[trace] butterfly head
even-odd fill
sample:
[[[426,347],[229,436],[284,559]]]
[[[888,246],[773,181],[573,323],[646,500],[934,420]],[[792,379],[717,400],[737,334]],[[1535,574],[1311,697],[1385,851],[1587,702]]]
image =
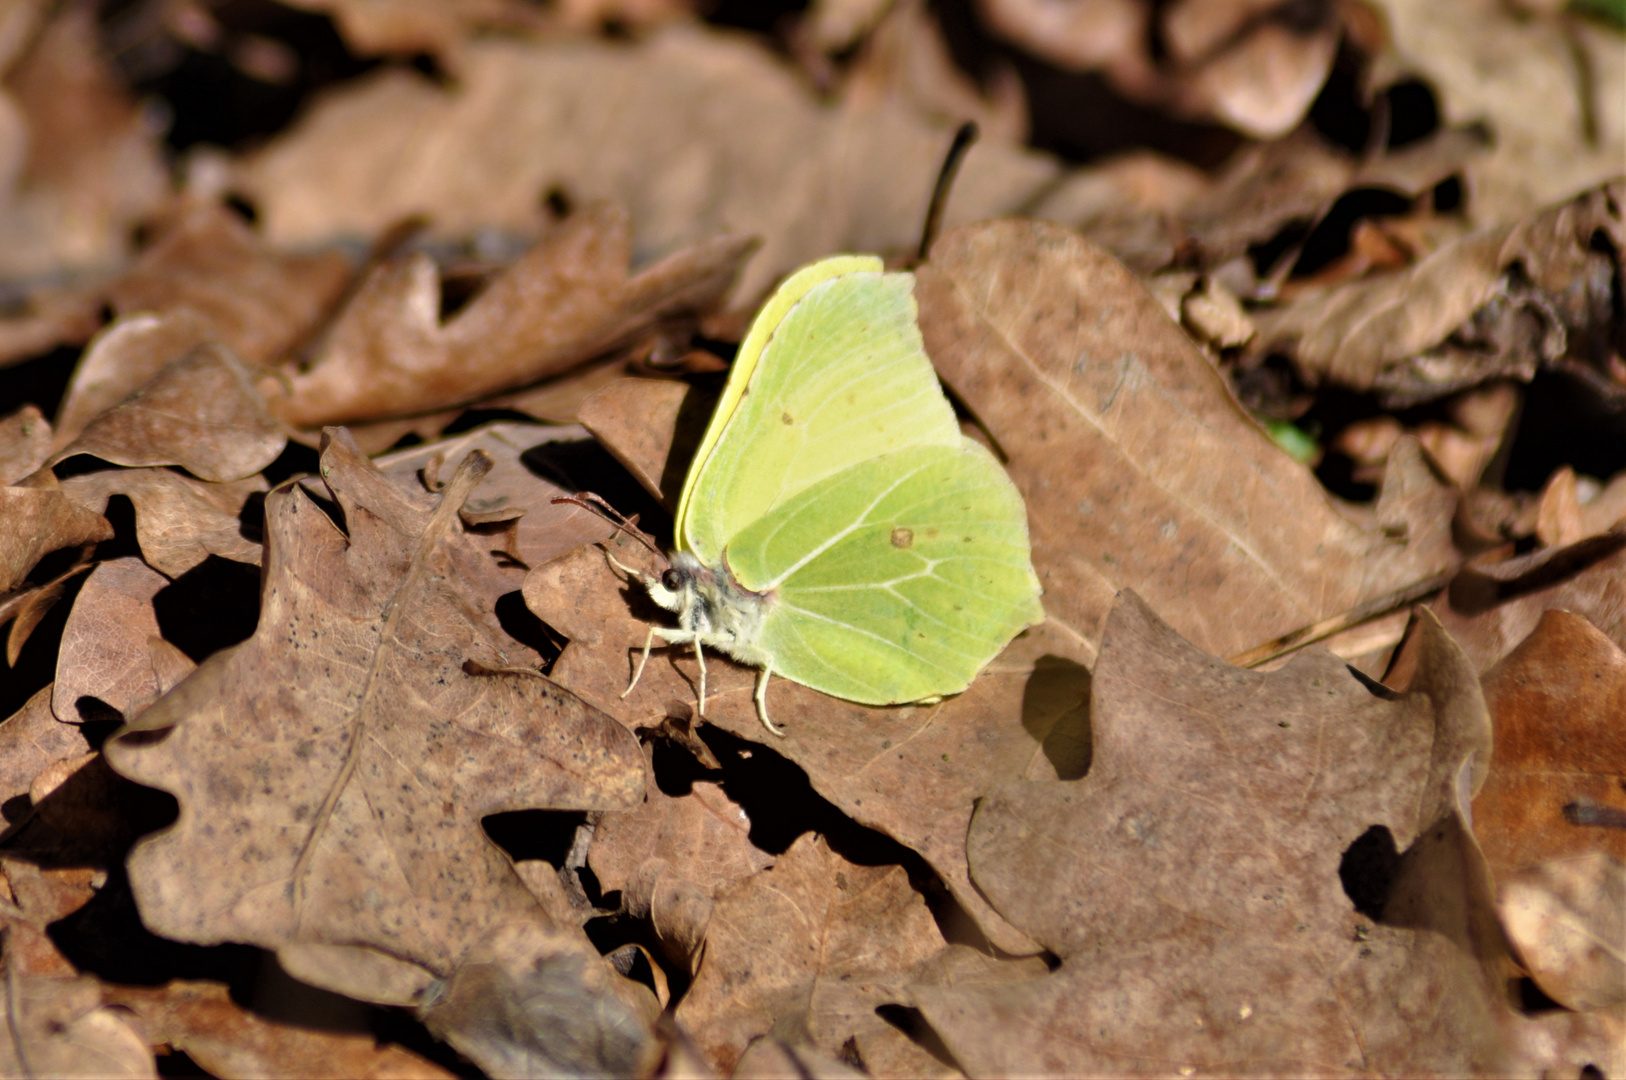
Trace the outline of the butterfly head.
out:
[[[641,575],[643,585],[656,604],[677,614],[681,628],[696,634],[702,642],[726,649],[732,644],[747,645],[754,640],[768,597],[742,588],[727,570],[708,567],[690,553],[679,552],[673,555],[667,568],[658,574]]]

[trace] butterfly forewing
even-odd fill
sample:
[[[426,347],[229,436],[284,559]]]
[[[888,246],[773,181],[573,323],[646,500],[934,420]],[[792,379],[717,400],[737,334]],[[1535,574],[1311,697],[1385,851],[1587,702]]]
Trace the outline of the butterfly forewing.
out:
[[[962,438],[921,342],[910,275],[855,272],[824,281],[803,295],[779,321],[749,376],[744,393],[729,415],[687,493],[680,527],[687,548],[708,565],[716,565],[732,538],[814,484],[852,466],[907,447],[932,445],[958,447]]]
[[[955,445],[916,447],[871,458],[814,484],[741,531],[728,545],[728,568],[746,588],[774,593],[758,639],[780,674],[824,692],[864,703],[903,702],[960,691],[1018,630],[1043,618],[1030,561],[1025,510],[1019,494],[987,451],[957,434]]]

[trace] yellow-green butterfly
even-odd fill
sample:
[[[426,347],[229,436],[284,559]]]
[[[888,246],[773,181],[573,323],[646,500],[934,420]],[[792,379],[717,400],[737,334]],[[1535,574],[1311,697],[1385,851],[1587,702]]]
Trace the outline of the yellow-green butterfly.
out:
[[[756,316],[684,484],[675,519],[676,550],[663,574],[638,576],[657,604],[678,614],[679,629],[652,628],[632,684],[636,686],[654,638],[694,646],[700,665],[699,706],[705,711],[704,646],[761,669],[754,698],[764,726],[782,735],[767,716],[766,687],[773,673],[839,698],[874,705],[914,702],[959,692],[1023,628],[1043,620],[1022,497],[988,450],[963,435],[937,381],[917,326],[912,274],[885,272],[875,256],[838,256],[807,266],[786,280]]]

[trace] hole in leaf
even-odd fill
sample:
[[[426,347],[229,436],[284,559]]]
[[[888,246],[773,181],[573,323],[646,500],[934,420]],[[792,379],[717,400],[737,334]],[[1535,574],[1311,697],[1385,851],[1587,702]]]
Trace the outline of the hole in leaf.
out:
[[[1393,835],[1385,825],[1375,825],[1370,827],[1346,849],[1340,861],[1339,876],[1345,892],[1359,913],[1375,922],[1380,921],[1400,860]]]

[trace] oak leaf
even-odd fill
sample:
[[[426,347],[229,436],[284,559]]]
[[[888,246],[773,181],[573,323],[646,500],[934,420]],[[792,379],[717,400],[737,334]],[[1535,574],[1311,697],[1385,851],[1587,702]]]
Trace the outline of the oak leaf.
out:
[[[469,538],[457,515],[491,462],[470,454],[437,499],[397,485],[374,470],[340,429],[325,434],[321,472],[347,528],[343,532],[298,485],[280,488],[265,501],[266,564],[259,627],[247,642],[218,652],[106,746],[109,761],[127,777],[174,793],[182,806],[175,826],[138,844],[129,859],[130,879],[146,925],[167,937],[192,942],[244,941],[277,950],[287,970],[302,980],[377,1000],[409,1000],[456,967],[493,924],[542,917],[511,865],[479,830],[484,815],[526,808],[610,809],[633,805],[643,790],[643,762],[627,731],[531,670],[516,670],[491,608],[470,603],[464,592],[489,555]],[[239,869],[229,876],[202,876],[186,871],[202,860],[227,860]]]
[[[753,1039],[770,1033],[792,1043],[803,1040],[833,1056],[850,1047],[872,1076],[951,1076],[956,1074],[877,1015],[876,1007],[908,1001],[908,986],[956,974],[944,955],[951,951],[901,866],[859,866],[831,851],[822,837],[803,835],[768,868],[725,889],[718,897],[705,955],[695,982],[677,1008],[677,1019],[724,1072],[733,1069]],[[994,981],[1030,978],[1044,969],[1041,961],[1005,964],[984,957],[972,962],[989,971],[1003,968]]]
[[[1168,621],[1202,648],[1227,657],[1442,572],[1456,562],[1448,528],[1456,494],[1432,476],[1413,447],[1408,456],[1394,455],[1373,522],[1363,527],[1344,515],[1308,470],[1279,449],[1236,403],[1222,376],[1120,263],[1071,232],[1045,223],[1010,220],[970,226],[943,236],[916,275],[922,334],[938,372],[991,435],[1027,504],[1036,566],[1049,616],[1077,634],[1087,661],[1117,590],[1132,587]]]
[[[1405,923],[1392,895],[1377,926],[1347,895],[1342,854],[1372,829],[1386,829],[1398,847],[1409,848],[1455,812],[1457,788],[1471,791],[1484,776],[1490,732],[1478,684],[1463,655],[1434,623],[1425,627],[1426,659],[1411,693],[1399,697],[1361,679],[1323,650],[1311,650],[1270,675],[1236,669],[1200,653],[1127,591],[1111,615],[1094,675],[1091,715],[1095,750],[1089,773],[1080,780],[1005,784],[980,804],[967,841],[975,880],[1002,913],[1061,957],[1061,968],[1040,981],[989,990],[915,989],[915,1001],[968,1074],[1161,1074],[1190,1070],[1279,1074],[1462,1072],[1497,1066],[1503,1052],[1494,999],[1477,964],[1442,934],[1407,928],[1439,915],[1426,903]],[[1450,850],[1419,863],[1450,880]],[[1471,907],[1464,877],[1452,893]],[[1475,911],[1492,926],[1487,897]]]
[[[126,466],[180,465],[203,480],[222,482],[246,479],[273,462],[287,444],[284,429],[268,411],[248,369],[224,347],[207,343],[170,362],[116,407],[93,418],[76,438],[52,457],[53,463],[81,453]]]
[[[664,319],[695,316],[720,303],[755,240],[728,235],[698,242],[629,277],[633,238],[625,212],[598,203],[567,219],[560,228],[496,278],[445,325],[439,322],[440,284],[433,262],[421,252],[386,261],[365,278],[329,330],[309,369],[291,373],[283,384],[265,383],[274,411],[299,426],[405,415],[473,401],[561,372],[640,335]]]
[[[144,562],[172,579],[185,574],[212,555],[242,563],[259,564],[261,547],[247,514],[249,500],[264,494],[268,486],[263,476],[255,475],[239,480],[212,484],[166,468],[106,469],[70,476],[60,482],[62,492],[87,509],[104,513],[111,496],[128,497],[135,511],[136,537]]]

